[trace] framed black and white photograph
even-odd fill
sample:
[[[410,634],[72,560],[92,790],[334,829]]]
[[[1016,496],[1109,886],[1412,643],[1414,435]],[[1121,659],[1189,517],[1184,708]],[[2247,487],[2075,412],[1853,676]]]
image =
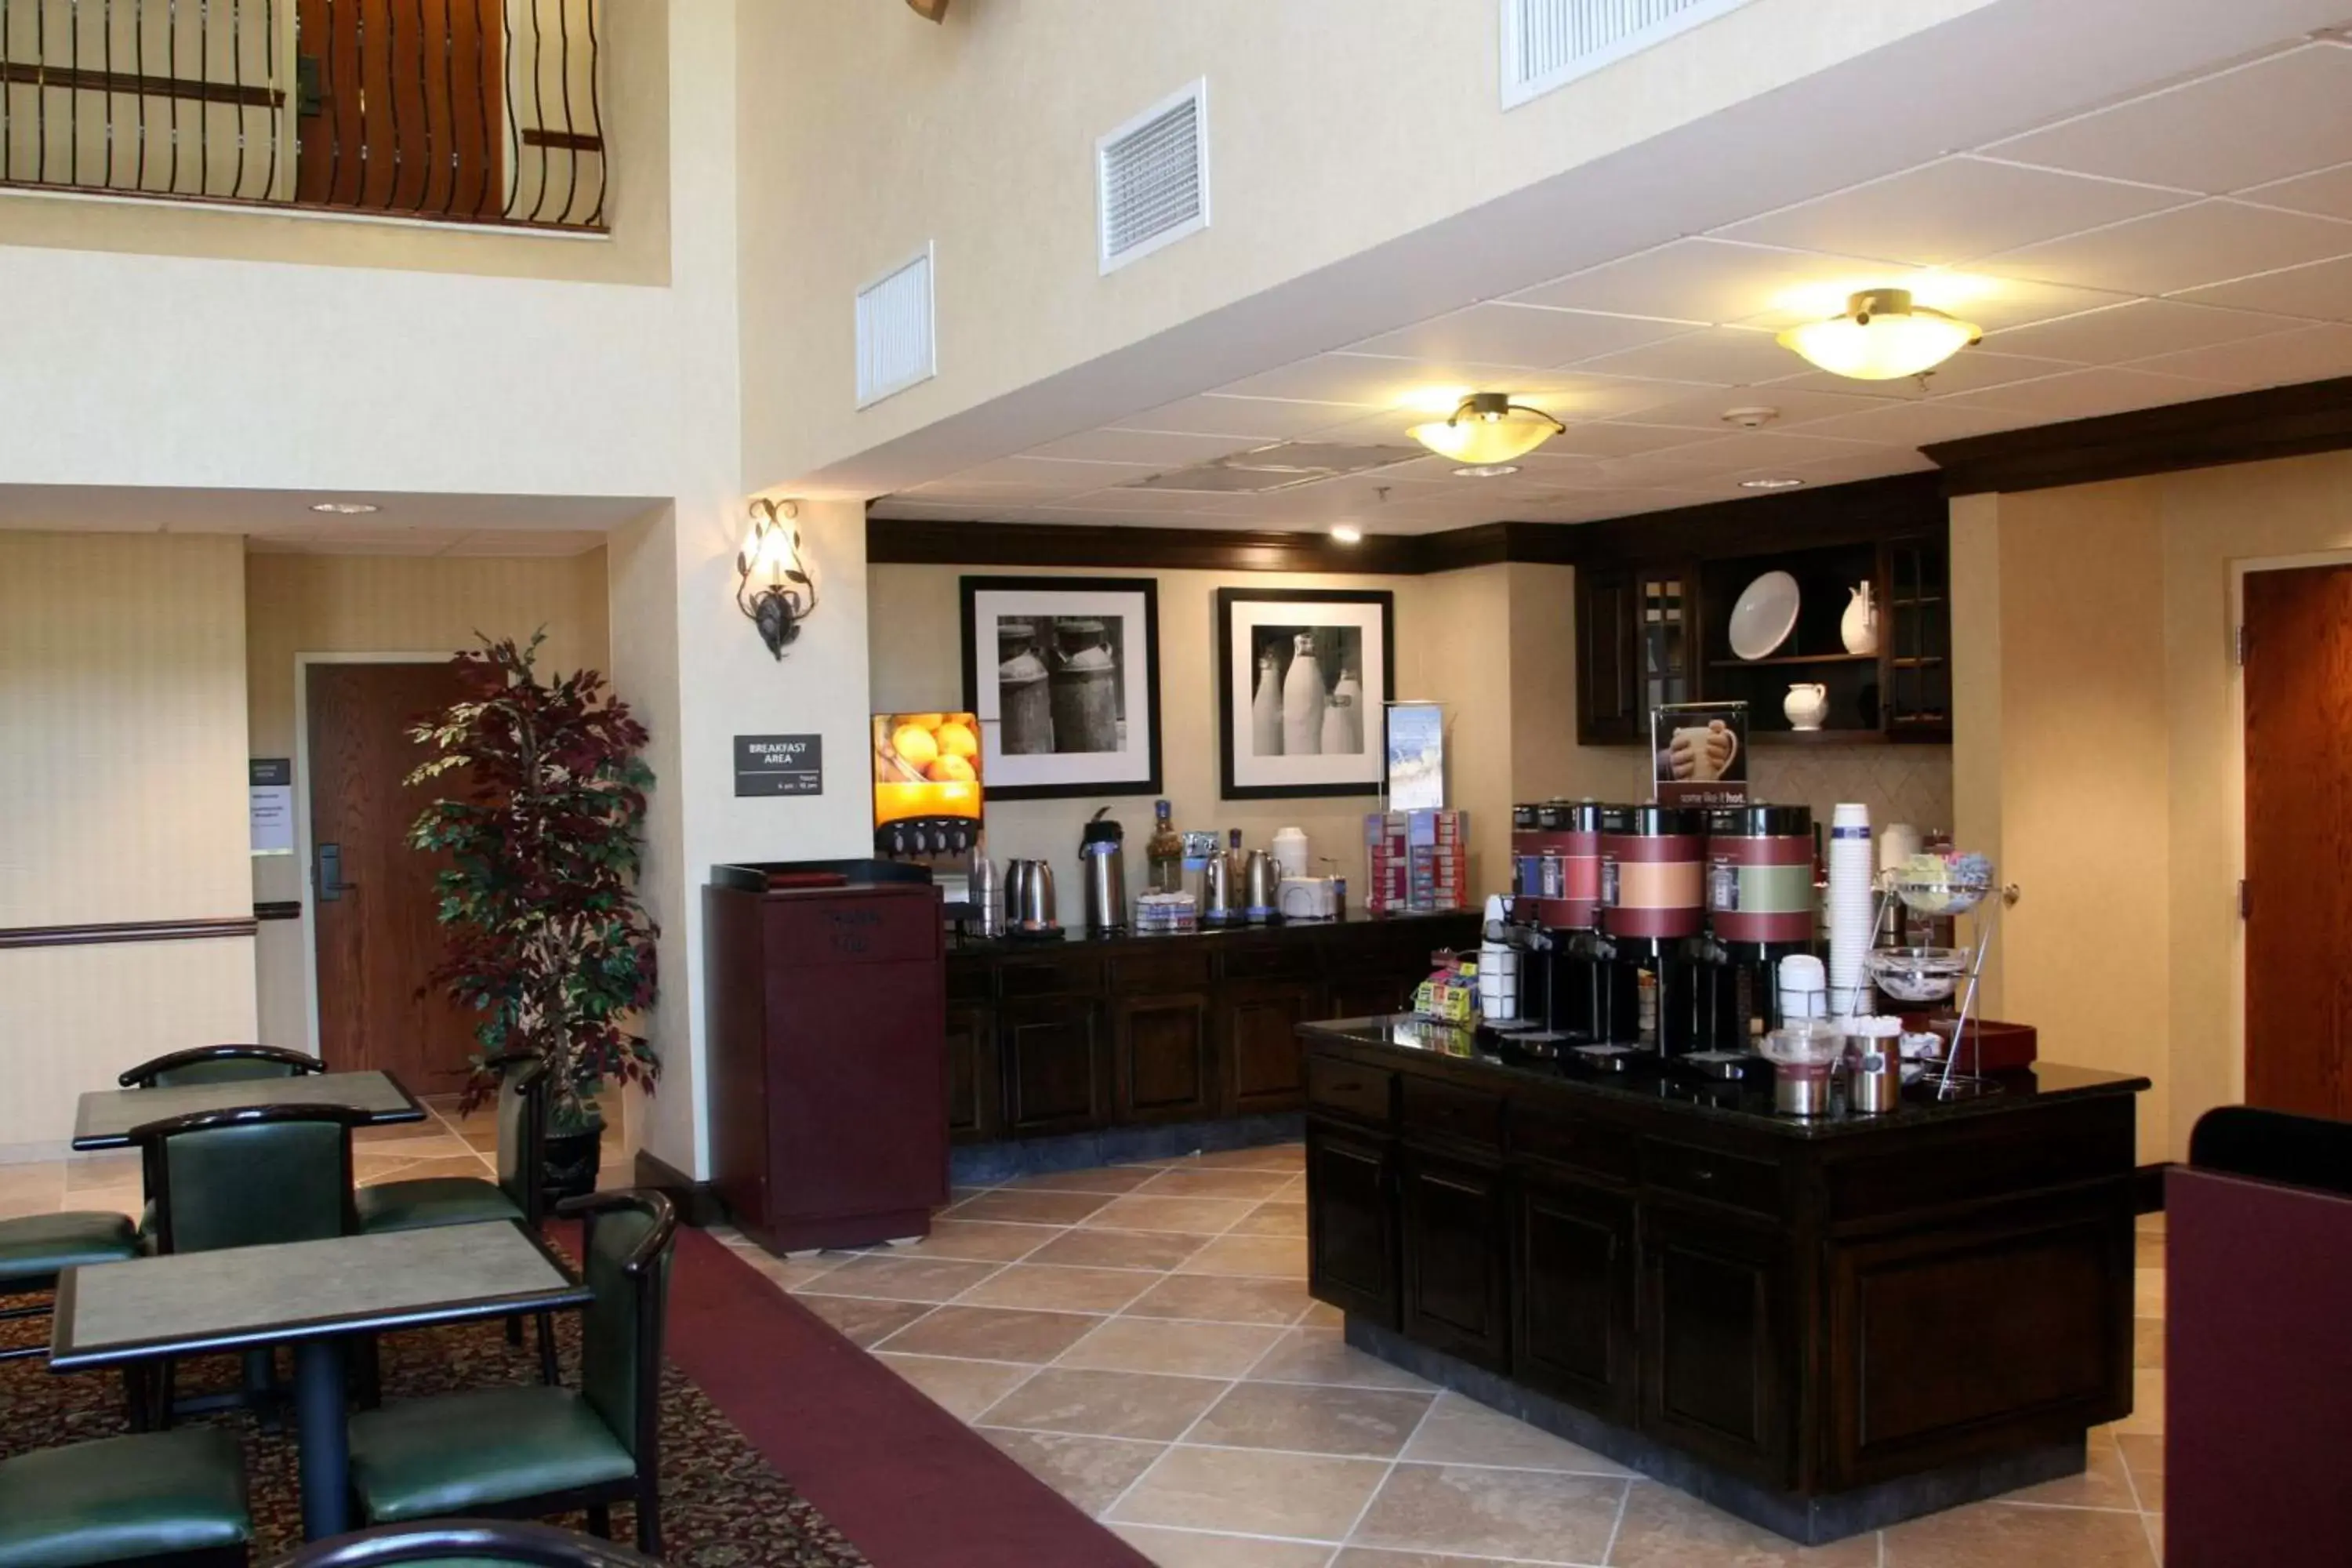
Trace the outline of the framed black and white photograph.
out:
[[[1228,800],[1378,794],[1384,773],[1383,714],[1394,687],[1392,637],[1393,595],[1384,590],[1222,589],[1216,594],[1223,794]]]
[[[1156,583],[1151,579],[969,576],[961,579],[964,705],[978,715],[986,792],[991,800],[1156,794],[1162,788]]]

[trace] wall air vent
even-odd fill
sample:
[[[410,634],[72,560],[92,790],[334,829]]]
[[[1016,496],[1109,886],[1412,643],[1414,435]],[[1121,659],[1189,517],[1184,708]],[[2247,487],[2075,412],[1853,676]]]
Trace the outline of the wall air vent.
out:
[[[1205,79],[1198,79],[1103,138],[1097,142],[1099,268],[1104,275],[1208,226],[1210,217]]]
[[[1421,447],[1382,446],[1309,442],[1283,442],[1136,480],[1118,488],[1202,493],[1270,494],[1347,475],[1365,473],[1428,456]]]
[[[1507,110],[1736,9],[1748,0],[1499,0],[1502,16],[1501,101]]]
[[[937,374],[931,247],[928,244],[923,251],[858,291],[856,300],[856,406],[863,409]]]

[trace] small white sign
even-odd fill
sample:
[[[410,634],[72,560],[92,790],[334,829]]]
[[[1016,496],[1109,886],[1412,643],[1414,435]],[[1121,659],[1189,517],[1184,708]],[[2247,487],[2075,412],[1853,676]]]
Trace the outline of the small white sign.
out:
[[[294,802],[290,759],[250,759],[249,763],[249,819],[251,853],[256,856],[293,854],[294,847]]]

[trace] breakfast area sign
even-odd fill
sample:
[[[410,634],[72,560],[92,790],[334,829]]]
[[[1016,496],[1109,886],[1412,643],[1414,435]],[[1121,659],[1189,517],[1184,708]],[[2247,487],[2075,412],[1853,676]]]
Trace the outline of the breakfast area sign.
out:
[[[1748,703],[1731,702],[1664,704],[1653,710],[1653,749],[1656,799],[1659,805],[1709,808],[1739,806],[1748,803]]]

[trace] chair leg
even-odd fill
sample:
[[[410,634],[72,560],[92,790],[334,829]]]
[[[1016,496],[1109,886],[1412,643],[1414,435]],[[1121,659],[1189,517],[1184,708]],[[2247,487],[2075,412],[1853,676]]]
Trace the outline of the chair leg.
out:
[[[637,1551],[649,1557],[658,1558],[661,1552],[660,1505],[658,1481],[655,1479],[639,1485],[635,1508]]]
[[[555,1386],[561,1379],[552,1313],[541,1312],[537,1315],[536,1328],[541,1372],[543,1385]]]
[[[612,1529],[609,1506],[600,1503],[589,1506],[586,1511],[589,1532],[600,1539],[612,1540]]]
[[[175,1359],[169,1357],[160,1359],[154,1370],[152,1395],[153,1402],[153,1427],[161,1432],[173,1429],[176,1397],[175,1389]]]
[[[123,1368],[124,1409],[131,1432],[143,1433],[152,1430],[151,1369],[143,1364],[134,1363]]]
[[[509,1315],[505,1321],[507,1343],[511,1347],[520,1348],[523,1342],[522,1319],[520,1315]]]
[[[379,1336],[371,1334],[360,1338],[352,1347],[350,1369],[350,1376],[356,1403],[362,1410],[375,1410],[382,1405],[382,1374]]]

